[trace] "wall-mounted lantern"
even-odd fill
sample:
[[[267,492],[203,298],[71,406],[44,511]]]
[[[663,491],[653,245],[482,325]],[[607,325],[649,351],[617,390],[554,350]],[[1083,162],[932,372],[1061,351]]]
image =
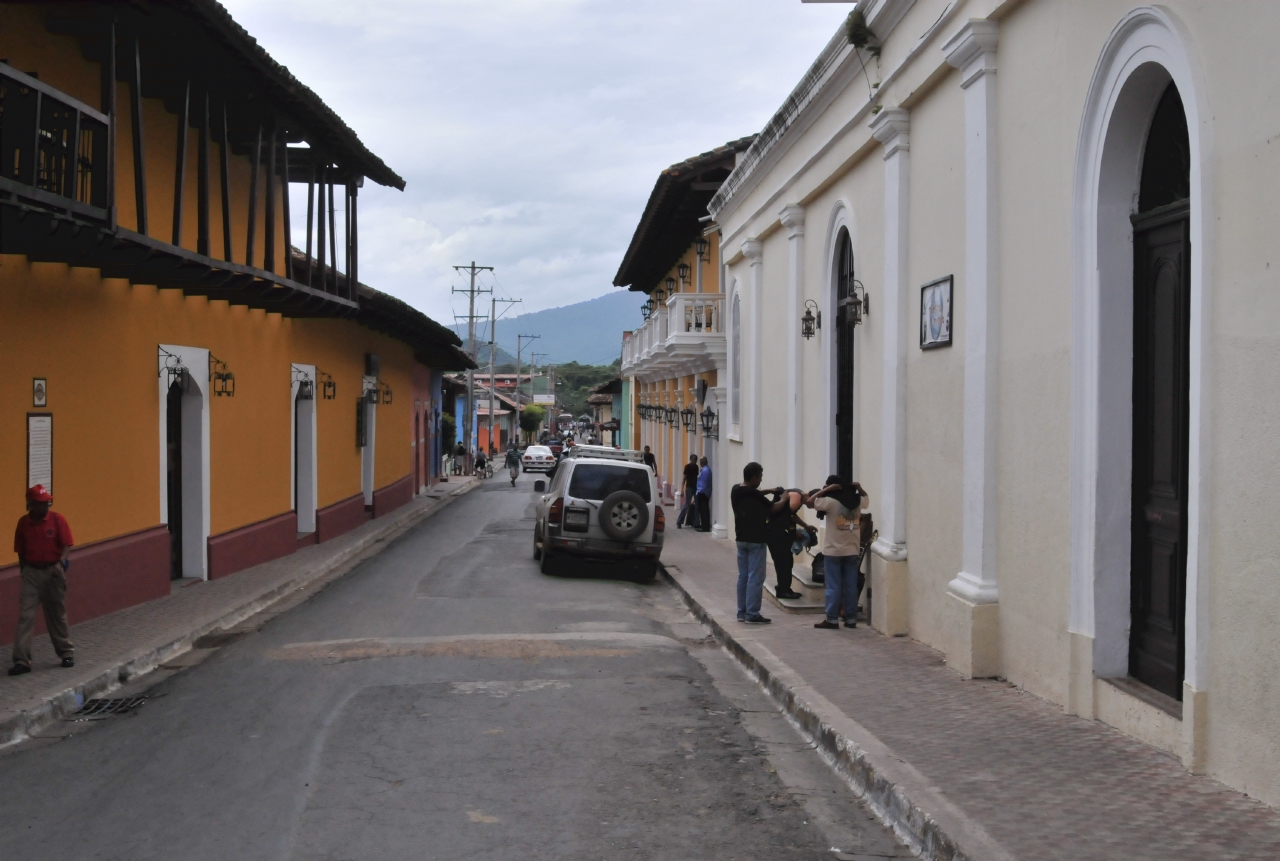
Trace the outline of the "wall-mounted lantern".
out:
[[[852,283],[848,297],[838,301],[838,306],[847,308],[852,317],[853,326],[859,325],[869,314],[869,297],[864,286],[855,279]]]
[[[655,308],[662,305],[665,301],[667,296],[667,290],[660,284],[653,293],[651,298],[652,298],[655,304]],[[668,281],[673,281],[673,279],[668,279]]]
[[[688,432],[694,432],[694,427],[695,411],[690,407],[685,407],[680,413],[681,418],[684,428]]]
[[[652,315],[655,305],[653,297],[650,297],[641,307],[641,312],[644,319],[648,320]]]
[[[666,287],[666,296],[671,296],[675,294],[676,290],[676,279],[672,277],[667,277],[664,282]]]
[[[321,386],[322,398],[326,400],[332,400],[336,398],[336,384],[331,375],[317,368],[316,374],[321,381]]]
[[[381,403],[389,406],[392,402],[392,391],[389,385],[378,379],[375,384],[376,390],[381,396]]]
[[[696,255],[701,262],[709,262],[709,242],[704,238],[700,237],[694,241],[694,247]]]
[[[679,421],[679,413],[673,405],[672,407],[667,407],[665,413],[666,420],[669,425],[673,427],[678,425]]]
[[[366,379],[363,384],[362,393],[362,397],[363,401],[371,405],[378,405],[380,398],[380,394],[376,380],[372,383]]]
[[[690,267],[688,263],[681,262],[677,268],[679,278],[682,288],[687,287],[689,283]]]
[[[705,407],[700,416],[704,434],[707,438],[718,439],[718,414],[709,406]]]
[[[184,394],[189,391],[190,372],[181,362],[180,357],[167,351],[162,348],[158,348],[160,354],[164,360],[164,365],[158,372],[158,376],[167,376],[166,388],[170,388],[176,383]]]
[[[810,299],[805,302],[805,312],[801,319],[802,336],[807,340],[813,338],[816,330],[821,328],[821,311],[814,300]]]
[[[315,388],[313,381],[306,376],[305,372],[296,367],[292,368],[293,381],[298,384],[298,391],[296,397],[299,400],[314,400]]]
[[[216,396],[223,396],[234,397],[235,391],[235,375],[227,370],[227,364],[210,353],[209,357],[210,369],[210,381],[212,385],[212,393]]]

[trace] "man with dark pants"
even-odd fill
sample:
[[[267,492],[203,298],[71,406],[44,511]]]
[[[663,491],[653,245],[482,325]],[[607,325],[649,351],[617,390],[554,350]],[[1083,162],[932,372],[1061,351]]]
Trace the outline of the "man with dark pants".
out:
[[[694,529],[699,527],[698,510],[695,499],[697,482],[699,471],[697,455],[690,455],[689,463],[683,468],[683,484],[682,491],[684,498],[683,505],[677,519],[677,528],[681,528],[686,521]]]
[[[778,599],[798,599],[803,596],[792,589],[794,560],[792,546],[795,539],[795,518],[794,513],[804,501],[804,496],[800,491],[792,490],[784,493],[782,498],[786,505],[782,511],[770,515],[768,523],[768,549],[774,564],[777,582],[775,594]]]
[[[16,636],[13,647],[13,667],[8,671],[11,677],[31,672],[31,647],[37,610],[42,606],[51,641],[63,667],[74,667],[74,648],[70,638],[65,604],[66,584],[65,573],[69,565],[69,553],[73,543],[71,532],[65,519],[58,513],[49,511],[53,498],[43,485],[35,485],[28,490],[26,496],[28,514],[20,518],[16,531],[14,549],[18,556],[21,574],[20,609]]]
[[[731,504],[734,514],[739,576],[737,583],[737,618],[739,622],[767,624],[771,621],[760,614],[766,566],[766,549],[768,538],[768,520],[771,515],[780,513],[788,506],[781,487],[770,491],[777,498],[772,502],[760,487],[764,469],[759,463],[751,462],[744,467],[744,481],[731,487]]]
[[[699,516],[698,532],[710,532],[712,527],[710,507],[710,499],[712,476],[707,457],[701,457],[700,462],[700,469],[696,486],[696,499]]]
[[[657,468],[656,457],[651,451],[650,446],[646,445],[643,448],[643,461],[657,476]]]

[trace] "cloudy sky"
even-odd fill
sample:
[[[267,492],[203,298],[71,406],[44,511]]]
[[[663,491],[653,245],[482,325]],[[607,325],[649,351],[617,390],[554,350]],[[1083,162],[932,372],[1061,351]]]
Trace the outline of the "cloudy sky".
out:
[[[409,301],[444,324],[466,306],[449,288],[466,284],[450,267],[471,261],[497,268],[485,283],[524,301],[513,314],[591,299],[607,291],[660,169],[761,128],[839,26],[848,4],[803,4],[798,0],[232,0],[221,0],[270,53],[342,115],[367,145],[408,181],[405,193],[367,185],[361,195],[361,280]]]

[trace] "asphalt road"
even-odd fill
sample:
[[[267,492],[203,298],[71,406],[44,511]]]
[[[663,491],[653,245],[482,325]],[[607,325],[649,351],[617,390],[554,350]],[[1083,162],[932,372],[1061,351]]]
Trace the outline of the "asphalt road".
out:
[[[753,859],[878,858],[907,855],[868,814],[663,584],[630,582],[604,566],[544,577],[531,557],[533,478],[525,475],[514,490],[502,476],[491,480],[296,607],[132,684],[152,698],[134,712],[94,722],[60,722],[38,739],[0,756],[0,859],[44,859],[336,859]]]

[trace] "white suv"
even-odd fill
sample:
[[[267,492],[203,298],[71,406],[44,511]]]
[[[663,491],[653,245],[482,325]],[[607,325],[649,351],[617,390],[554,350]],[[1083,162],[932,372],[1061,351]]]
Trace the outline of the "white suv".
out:
[[[642,578],[651,579],[655,574],[663,544],[665,517],[658,495],[655,477],[649,467],[628,457],[629,453],[615,450],[603,458],[594,452],[575,452],[564,459],[554,471],[550,486],[537,502],[533,556],[541,561],[543,573],[550,573],[557,559],[563,556],[637,562]]]

